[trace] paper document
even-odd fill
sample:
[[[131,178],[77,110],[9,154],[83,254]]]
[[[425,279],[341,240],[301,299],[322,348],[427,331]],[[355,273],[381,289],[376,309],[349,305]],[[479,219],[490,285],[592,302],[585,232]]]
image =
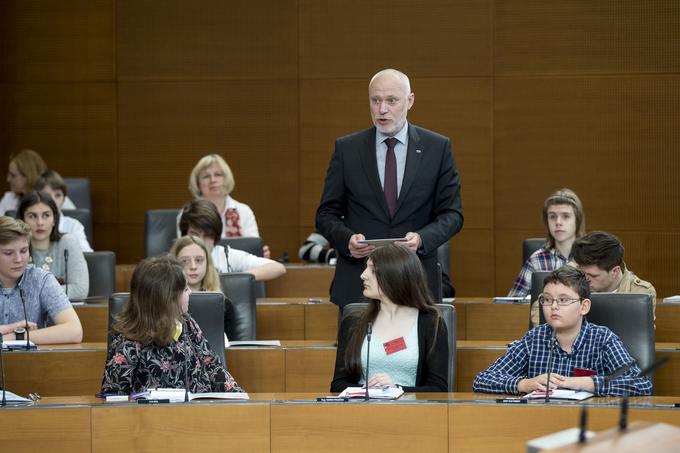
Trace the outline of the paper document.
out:
[[[377,388],[369,387],[369,399],[397,399],[404,393],[403,389],[397,387]],[[358,398],[365,398],[366,392],[365,387],[349,387],[339,394],[339,397]]]
[[[553,389],[550,393],[550,399],[559,400],[568,400],[579,401],[587,399],[594,396],[592,393],[585,391],[580,391],[568,389]],[[536,390],[522,397],[531,400],[538,399],[545,399],[546,395],[544,391],[540,391]]]
[[[5,340],[2,344],[2,350],[26,350],[26,344],[27,344],[26,340]],[[32,350],[37,349],[37,346],[31,341],[29,341],[29,348]]]
[[[157,389],[151,389],[145,392],[134,395],[134,399],[139,399],[160,400],[167,399],[171,402],[183,402],[185,399],[185,389],[161,388]],[[188,392],[188,398],[190,401],[198,399],[212,399],[235,400],[249,400],[249,395],[244,392],[214,392],[196,393]]]
[[[7,390],[5,393],[6,401],[9,403],[30,403],[31,401],[30,399],[22,397],[11,392]],[[0,390],[0,400],[2,397],[2,390]]]
[[[281,342],[278,340],[245,340],[241,341],[229,341],[229,347],[238,346],[281,346]]]

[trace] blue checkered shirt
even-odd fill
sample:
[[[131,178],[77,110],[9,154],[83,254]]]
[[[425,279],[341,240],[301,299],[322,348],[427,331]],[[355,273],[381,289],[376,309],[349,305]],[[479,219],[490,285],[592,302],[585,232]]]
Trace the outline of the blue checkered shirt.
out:
[[[20,287],[24,290],[26,314],[28,321],[35,322],[38,328],[47,327],[49,319],[54,317],[63,310],[72,306],[63,289],[53,274],[29,264],[14,288],[2,288],[0,295],[0,324],[8,324],[18,321],[24,320],[24,313],[20,296]]]
[[[647,377],[638,377],[640,370],[635,361],[626,350],[622,342],[609,328],[589,323],[584,319],[581,329],[572,347],[572,353],[567,353],[562,349],[557,341],[553,341],[552,372],[565,376],[572,376],[574,368],[588,369],[597,372],[593,378],[595,389],[594,393],[598,396],[614,395],[621,396],[627,391],[629,395],[650,395],[653,386]],[[518,394],[518,384],[520,380],[547,373],[549,349],[553,330],[547,323],[528,331],[523,338],[513,343],[505,354],[499,358],[486,370],[477,375],[473,384],[473,391],[491,393]],[[624,375],[605,384],[604,378],[623,366],[633,363]]]
[[[532,273],[536,271],[550,271],[558,269],[567,264],[571,257],[566,258],[554,248],[550,249],[541,248],[530,256],[524,264],[517,277],[516,280],[508,294],[508,297],[523,297],[529,294],[531,290],[531,283]]]

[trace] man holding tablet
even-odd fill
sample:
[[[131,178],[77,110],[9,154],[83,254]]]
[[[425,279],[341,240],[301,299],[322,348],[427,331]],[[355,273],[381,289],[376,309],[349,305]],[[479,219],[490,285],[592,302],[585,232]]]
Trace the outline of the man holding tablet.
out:
[[[386,69],[377,73],[369,84],[369,104],[374,127],[337,139],[334,152],[327,171],[323,193],[316,217],[316,227],[338,252],[337,267],[330,293],[332,301],[342,307],[347,304],[360,301],[362,296],[362,284],[359,277],[364,267],[364,260],[376,247],[375,240],[395,239],[418,254],[425,269],[431,291],[435,296],[440,276],[437,269],[437,248],[462,229],[463,219],[460,197],[460,180],[448,138],[408,123],[406,114],[415,102],[408,77],[395,69]]]

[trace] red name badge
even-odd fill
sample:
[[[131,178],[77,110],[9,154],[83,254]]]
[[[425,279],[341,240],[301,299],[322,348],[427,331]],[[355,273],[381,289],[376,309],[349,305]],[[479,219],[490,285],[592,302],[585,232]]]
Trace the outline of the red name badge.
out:
[[[399,351],[407,349],[405,341],[403,337],[400,337],[387,342],[383,344],[386,355],[390,355]]]
[[[574,367],[573,370],[573,377],[581,377],[594,376],[596,375],[596,371],[582,368]]]

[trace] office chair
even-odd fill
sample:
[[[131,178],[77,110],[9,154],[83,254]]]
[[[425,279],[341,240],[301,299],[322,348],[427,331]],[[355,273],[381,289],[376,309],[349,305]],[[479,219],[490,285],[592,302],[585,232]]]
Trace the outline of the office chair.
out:
[[[225,352],[224,331],[223,321],[225,308],[224,295],[219,292],[195,292],[190,295],[188,311],[198,324],[208,342],[210,349],[213,351],[226,367]],[[108,326],[109,330],[107,342],[107,351],[110,347],[113,335],[111,330],[114,315],[121,312],[124,306],[128,301],[129,297],[129,293],[113,293],[109,299],[109,305]]]

